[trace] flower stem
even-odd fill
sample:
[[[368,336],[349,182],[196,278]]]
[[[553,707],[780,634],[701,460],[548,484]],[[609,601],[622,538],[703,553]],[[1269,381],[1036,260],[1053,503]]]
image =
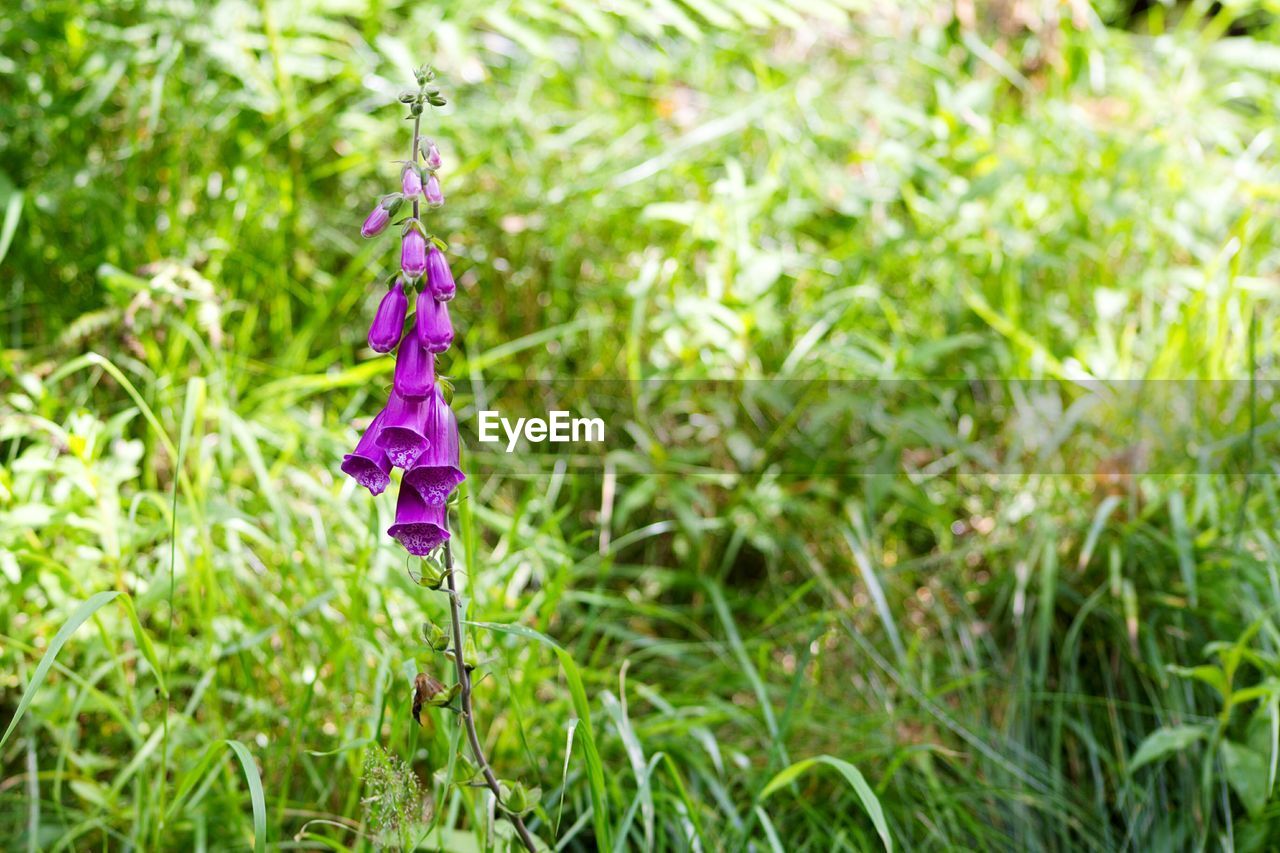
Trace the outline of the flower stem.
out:
[[[444,548],[445,575],[450,608],[453,648],[458,682],[461,686],[460,695],[460,713],[474,759],[480,768],[486,784],[496,798],[501,802],[501,791],[500,786],[483,751],[475,726],[470,675],[464,660],[465,637],[461,618],[459,598],[455,581],[450,544],[446,540]],[[532,853],[536,853],[537,847],[520,814],[505,813],[514,825],[523,844]]]
[[[416,167],[419,154],[421,114],[414,116],[414,123],[410,163]],[[415,195],[412,204],[413,219],[418,219],[420,214],[419,197]]]

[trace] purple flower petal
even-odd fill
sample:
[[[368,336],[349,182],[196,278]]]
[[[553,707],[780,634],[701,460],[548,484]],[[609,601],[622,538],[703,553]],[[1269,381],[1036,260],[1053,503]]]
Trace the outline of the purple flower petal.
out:
[[[420,344],[416,335],[406,335],[397,353],[393,384],[396,393],[405,398],[423,398],[433,391],[435,386],[434,355]]]
[[[411,227],[403,235],[402,242],[401,267],[405,275],[412,279],[416,279],[423,275],[427,268],[426,252],[427,252],[426,240],[421,231],[416,227]]]
[[[434,141],[428,141],[426,145],[425,154],[425,162],[427,167],[433,171],[439,169],[442,164],[440,153]]]
[[[391,463],[383,449],[376,444],[381,428],[384,415],[380,413],[365,431],[353,452],[344,456],[341,470],[369,490],[372,495],[379,495],[384,491],[390,480]]]
[[[429,442],[425,435],[425,424],[428,411],[425,399],[408,400],[393,391],[386,407],[383,411],[381,428],[374,442],[384,451],[392,466],[404,469],[410,468],[421,454],[428,448]]]
[[[386,227],[390,221],[390,213],[380,202],[367,216],[361,228],[361,235],[366,238],[371,238],[382,232]]]
[[[435,299],[442,302],[452,300],[456,294],[456,285],[447,260],[443,252],[433,244],[428,251],[426,261],[428,286]]]
[[[391,352],[399,344],[407,310],[407,299],[404,292],[402,280],[397,279],[394,285],[381,300],[368,334],[368,345],[377,352],[386,353]]]
[[[424,437],[429,441],[429,448],[416,459],[414,466],[405,473],[402,483],[415,489],[427,504],[443,506],[454,489],[466,479],[460,468],[460,445],[457,421],[455,415],[439,393],[435,393],[429,398]]]
[[[445,201],[438,178],[434,173],[428,175],[423,190],[426,200],[431,207],[439,207],[443,205]]]
[[[440,353],[448,350],[455,336],[449,315],[447,304],[424,294],[418,301],[415,326],[417,342],[429,352]]]
[[[416,167],[412,165],[406,165],[402,174],[402,190],[405,196],[412,199],[422,192],[423,188],[421,177]]]
[[[396,539],[413,555],[425,556],[451,537],[447,528],[447,508],[442,504],[436,505],[428,504],[414,488],[402,484],[397,503],[395,522],[388,530],[388,535]]]

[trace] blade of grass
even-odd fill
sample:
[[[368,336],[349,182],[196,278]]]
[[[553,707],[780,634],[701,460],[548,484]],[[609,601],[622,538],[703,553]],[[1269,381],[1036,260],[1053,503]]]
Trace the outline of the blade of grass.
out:
[[[578,728],[588,772],[597,846],[601,849],[612,849],[612,833],[608,818],[608,799],[604,776],[604,768],[599,753],[591,720],[590,707],[579,669],[570,654],[551,638],[535,630],[522,625],[481,622],[466,622],[471,626],[532,640],[546,646],[554,651],[564,671],[569,688],[573,707],[581,723]]]
[[[892,851],[893,843],[880,801],[857,768],[846,761],[825,754],[799,761],[781,771],[772,778],[762,791],[761,800],[767,799],[770,795],[789,784],[809,769],[817,765],[824,765],[835,769],[851,786],[870,818],[886,850]]]
[[[256,764],[247,747],[238,740],[229,739],[225,742],[238,757],[249,789],[253,811],[254,845],[254,853],[264,853],[266,846],[266,813],[265,798],[260,775]]]
[[[122,594],[118,591],[103,591],[95,594],[80,604],[72,613],[56,634],[42,657],[26,687],[14,715],[0,740],[0,749],[7,742],[29,707],[60,651],[72,634],[91,616],[103,606]]]

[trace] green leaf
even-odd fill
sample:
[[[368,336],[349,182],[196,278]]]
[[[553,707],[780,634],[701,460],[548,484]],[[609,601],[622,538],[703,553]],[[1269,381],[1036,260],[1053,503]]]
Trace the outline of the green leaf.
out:
[[[161,694],[167,698],[169,694],[163,678],[163,672],[156,652],[149,636],[141,624],[131,597],[127,594],[122,594],[119,599],[129,618],[135,640],[143,656],[151,667],[158,684]]]
[[[1191,668],[1171,665],[1166,668],[1170,673],[1182,677],[1196,679],[1214,688],[1222,698],[1226,698],[1231,692],[1227,680],[1226,675],[1221,668],[1210,665],[1201,665]]]
[[[164,819],[165,824],[170,823],[178,813],[182,805],[197,785],[211,769],[220,753],[217,748],[218,744],[212,744],[207,749],[195,766],[185,772],[179,780],[174,798],[166,811]]]
[[[612,849],[612,833],[608,818],[608,802],[603,765],[596,745],[587,696],[578,667],[569,653],[553,640],[537,631],[521,625],[480,622],[467,622],[475,627],[513,635],[538,642],[554,650],[565,673],[574,709],[581,722],[578,732],[587,766],[597,849]]]
[[[0,749],[6,743],[33,700],[36,692],[47,675],[61,649],[75,630],[100,608],[120,595],[119,591],[105,591],[97,593],[79,605],[55,635],[40,661],[24,692],[14,715],[0,740]]]
[[[238,740],[226,740],[225,743],[229,746],[239,759],[249,788],[253,812],[254,842],[254,853],[264,853],[266,846],[266,831],[265,798],[258,768],[248,748]]]
[[[253,853],[262,853],[266,848],[266,798],[262,790],[262,780],[252,755],[246,746],[238,740],[222,740],[239,759],[248,787],[248,795],[253,806]],[[178,791],[165,814],[165,824],[173,820],[182,804],[214,765],[219,755],[219,743],[211,743],[194,767],[187,771],[178,784]]]
[[[1264,757],[1247,746],[1224,740],[1221,745],[1221,755],[1225,774],[1228,782],[1243,804],[1251,817],[1257,817],[1265,808],[1269,793],[1268,766]]]
[[[365,737],[357,739],[340,745],[330,750],[305,750],[306,754],[315,757],[324,757],[339,754],[371,743],[373,739]]]
[[[5,205],[5,210],[3,222],[0,226],[0,261],[4,260],[10,246],[18,224],[24,200],[23,193],[15,189],[10,194]]]
[[[1206,730],[1200,726],[1177,726],[1162,728],[1149,735],[1139,746],[1134,754],[1128,769],[1131,774],[1146,764],[1159,760],[1174,752],[1179,752],[1206,736]]]
[[[1186,515],[1185,502],[1181,492],[1174,490],[1169,495],[1169,513],[1174,535],[1174,543],[1180,571],[1190,603],[1194,608],[1198,601],[1197,577],[1190,533]]]
[[[1080,552],[1077,563],[1077,570],[1083,570],[1088,564],[1110,516],[1121,503],[1121,499],[1115,495],[1110,495],[1101,502],[1095,513],[1094,518]]]
[[[846,779],[857,795],[880,837],[886,851],[892,851],[893,847],[892,838],[880,802],[858,769],[846,761],[827,755],[821,755],[799,761],[786,768],[773,777],[760,793],[760,800],[762,801],[781,788],[786,786],[814,765],[822,764],[834,768]]]

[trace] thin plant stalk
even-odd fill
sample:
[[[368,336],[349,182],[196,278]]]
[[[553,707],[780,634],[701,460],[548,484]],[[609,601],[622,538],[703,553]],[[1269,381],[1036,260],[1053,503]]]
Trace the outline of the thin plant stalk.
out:
[[[445,578],[449,601],[454,658],[460,691],[459,698],[460,713],[474,759],[479,766],[486,784],[500,804],[502,800],[501,788],[484,753],[476,728],[472,703],[472,685],[464,658],[465,639],[460,610],[460,602],[454,575],[450,544],[446,540],[444,547]],[[514,825],[523,844],[530,851],[537,851],[534,840],[520,815],[508,812],[504,812]]]
[[[416,168],[419,156],[420,136],[421,114],[414,115],[414,122],[412,144],[410,163]],[[412,201],[412,214],[414,219],[418,219],[420,215],[420,200],[419,195],[415,195]]]

